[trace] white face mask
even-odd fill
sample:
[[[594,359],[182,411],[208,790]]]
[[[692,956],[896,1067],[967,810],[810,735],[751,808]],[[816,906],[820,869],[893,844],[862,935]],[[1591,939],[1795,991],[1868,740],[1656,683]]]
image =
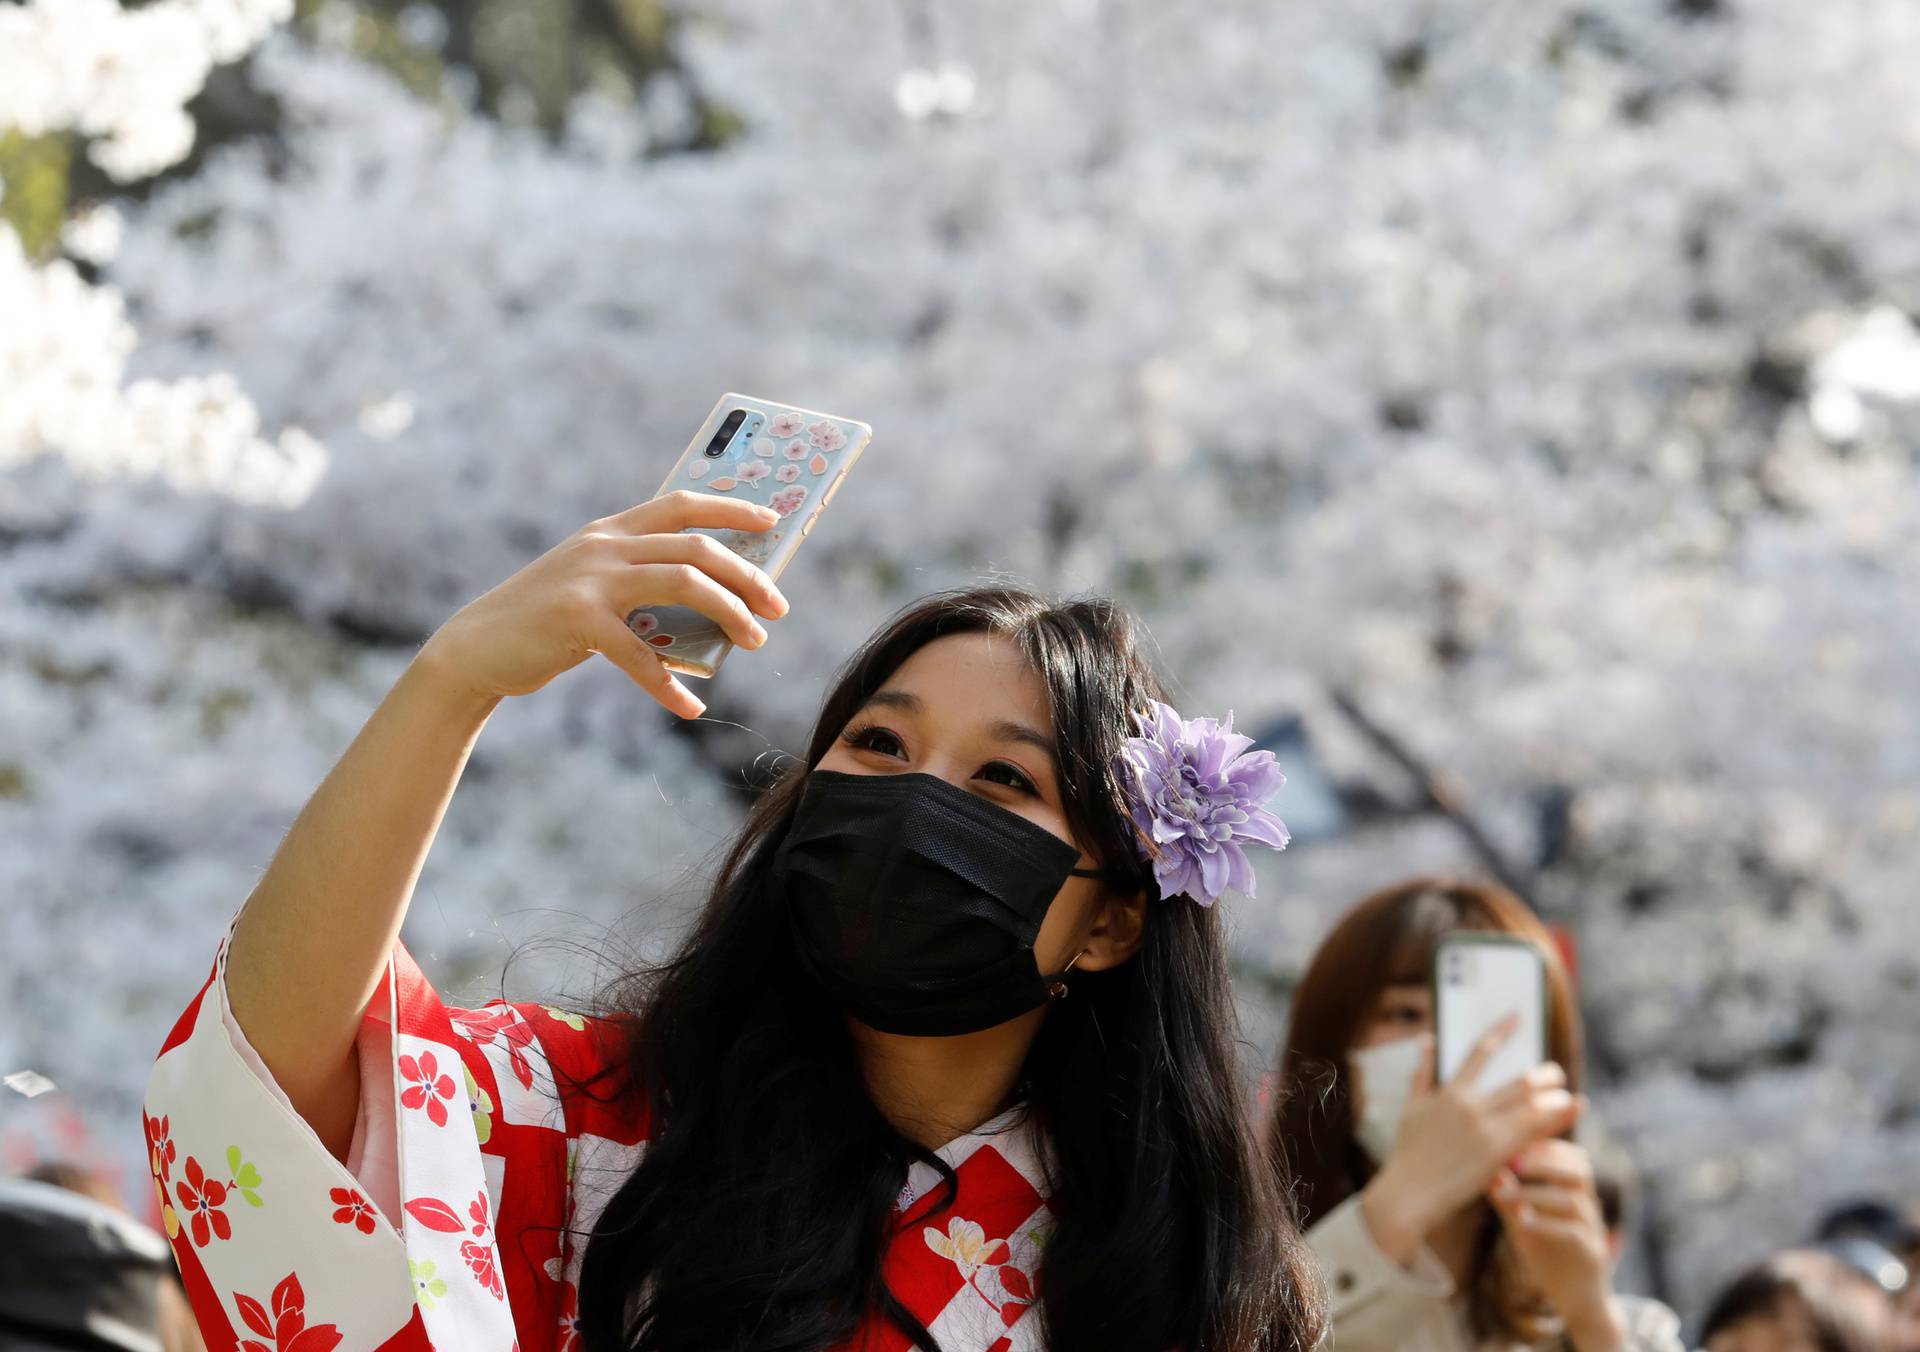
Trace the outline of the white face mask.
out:
[[[1423,1053],[1422,1038],[1413,1036],[1350,1051],[1347,1060],[1356,1084],[1361,1110],[1354,1129],[1356,1139],[1377,1166],[1384,1164],[1395,1145]]]

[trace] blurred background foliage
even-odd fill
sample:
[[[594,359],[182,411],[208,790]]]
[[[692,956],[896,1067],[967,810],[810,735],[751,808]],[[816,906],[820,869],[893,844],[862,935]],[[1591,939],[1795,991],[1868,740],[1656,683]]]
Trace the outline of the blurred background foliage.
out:
[[[704,88],[674,54],[675,29],[686,19],[657,0],[295,0],[293,33],[347,51],[390,74],[415,95],[558,137],[573,99],[589,90],[620,104],[638,104],[656,82],[671,85],[688,111],[678,135],[652,142],[645,153],[656,156],[718,149],[744,129],[739,114]],[[0,219],[13,227],[31,257],[46,259],[58,254],[61,229],[68,216],[95,203],[149,195],[165,181],[194,176],[210,153],[237,140],[276,136],[282,110],[254,81],[249,62],[217,67],[187,110],[198,128],[192,153],[162,174],[130,184],[118,184],[76,152],[78,133],[27,134],[0,128]]]

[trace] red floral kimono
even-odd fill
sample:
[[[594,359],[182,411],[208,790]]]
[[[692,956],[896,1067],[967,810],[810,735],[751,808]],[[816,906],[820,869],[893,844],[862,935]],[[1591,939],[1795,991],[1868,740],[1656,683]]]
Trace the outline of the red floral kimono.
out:
[[[224,939],[209,977],[166,1039],[149,1081],[143,1118],[164,1224],[211,1352],[424,1352],[572,1352],[580,1346],[574,1304],[586,1233],[644,1150],[647,1133],[641,1095],[573,1088],[620,1056],[616,1025],[539,1004],[494,1002],[472,1010],[447,1007],[399,943],[356,1037],[363,1089],[352,1149],[344,1166],[300,1117],[249,1046],[226,1006]],[[895,1210],[885,1280],[948,1352],[1006,1352],[1043,1347],[1031,1279],[1051,1225],[1033,1132],[1016,1110],[937,1151],[958,1174],[955,1204],[930,1217],[938,1173],[915,1164]],[[848,1346],[902,1352],[909,1341],[878,1315]]]

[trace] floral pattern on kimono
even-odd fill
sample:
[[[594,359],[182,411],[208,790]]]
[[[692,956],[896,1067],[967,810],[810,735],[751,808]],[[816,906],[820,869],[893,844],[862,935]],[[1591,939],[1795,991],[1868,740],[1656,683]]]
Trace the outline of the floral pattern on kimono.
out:
[[[166,1039],[148,1081],[143,1126],[166,1231],[209,1348],[270,1352],[578,1352],[577,1287],[587,1234],[646,1146],[645,1096],[623,1082],[624,1036],[619,1024],[535,1003],[491,1002],[475,1010],[448,1007],[398,942],[356,1038],[363,1080],[383,1066],[388,1084],[364,1094],[355,1154],[362,1178],[337,1159],[289,1103],[230,1018],[224,978],[231,923],[209,975]],[[933,1167],[916,1163],[895,1209],[883,1265],[887,1284],[949,1352],[1028,1352],[1043,1346],[1033,1278],[1051,1223],[1034,1129],[1016,1109],[935,1152],[955,1171],[959,1187],[950,1200]],[[867,1352],[907,1352],[909,1339],[878,1314],[846,1344]]]

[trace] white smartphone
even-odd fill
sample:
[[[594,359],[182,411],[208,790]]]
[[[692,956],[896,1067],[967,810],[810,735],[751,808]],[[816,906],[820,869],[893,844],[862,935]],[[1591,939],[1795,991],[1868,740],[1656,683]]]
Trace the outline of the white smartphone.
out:
[[[1475,1081],[1484,1092],[1501,1088],[1546,1059],[1547,992],[1545,959],[1533,942],[1511,935],[1469,930],[1450,933],[1436,945],[1433,962],[1433,993],[1436,1029],[1436,1081],[1452,1081],[1480,1038],[1509,1013],[1519,1013],[1519,1025]]]
[[[687,528],[712,536],[777,580],[871,439],[872,428],[862,422],[731,392],[717,402],[654,497],[680,489],[727,495],[772,507],[783,519],[766,532]],[[689,606],[662,605],[637,608],[626,617],[629,627],[655,650],[663,665],[679,674],[711,678],[734,646],[716,621]]]

